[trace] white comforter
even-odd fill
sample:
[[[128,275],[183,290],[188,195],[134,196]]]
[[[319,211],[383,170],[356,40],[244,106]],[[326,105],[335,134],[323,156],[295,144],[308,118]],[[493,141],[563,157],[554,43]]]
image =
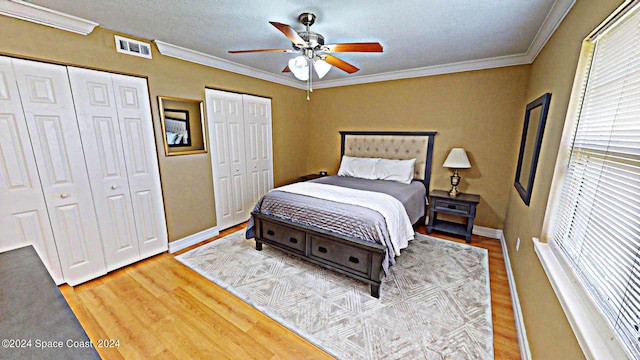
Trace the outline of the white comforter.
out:
[[[348,188],[332,185],[307,182],[301,182],[279,187],[273,190],[283,191],[347,204],[355,205],[371,209],[380,213],[385,220],[392,247],[396,256],[400,256],[400,250],[408,247],[408,241],[412,240],[415,234],[412,227],[411,222],[405,209],[401,202],[395,198],[387,194]]]

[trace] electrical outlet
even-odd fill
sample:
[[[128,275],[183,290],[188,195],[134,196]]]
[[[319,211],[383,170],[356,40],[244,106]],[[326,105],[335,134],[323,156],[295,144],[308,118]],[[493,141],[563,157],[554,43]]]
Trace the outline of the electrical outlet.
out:
[[[517,253],[519,250],[520,245],[521,241],[521,240],[518,236],[516,243],[516,246],[515,247]]]

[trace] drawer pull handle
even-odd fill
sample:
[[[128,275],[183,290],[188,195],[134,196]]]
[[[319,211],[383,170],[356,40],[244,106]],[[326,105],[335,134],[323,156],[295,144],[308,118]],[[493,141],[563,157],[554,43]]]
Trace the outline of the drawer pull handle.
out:
[[[324,247],[320,246],[319,248],[318,246],[318,251],[322,253],[326,253],[329,251]]]
[[[351,256],[350,258],[349,256],[349,261],[353,263],[357,264],[359,263],[359,259],[353,256]]]
[[[267,234],[272,236],[276,233],[272,230],[269,230],[268,229]]]
[[[450,204],[446,206],[450,209],[456,209],[456,207],[457,206],[453,205]]]
[[[296,244],[298,243],[298,239],[291,237],[289,241],[292,243]]]

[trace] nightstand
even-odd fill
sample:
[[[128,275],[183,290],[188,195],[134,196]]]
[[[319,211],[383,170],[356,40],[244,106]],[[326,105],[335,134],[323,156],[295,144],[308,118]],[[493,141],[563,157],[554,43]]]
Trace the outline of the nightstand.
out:
[[[326,176],[327,175],[323,175],[315,173],[314,174],[310,174],[304,175],[300,177],[300,181],[307,181],[315,179]]]
[[[476,213],[476,207],[480,200],[480,195],[461,193],[455,197],[450,197],[448,191],[438,190],[433,190],[430,194],[430,199],[429,222],[427,228],[428,235],[434,230],[442,231],[447,233],[465,236],[466,242],[470,244],[472,233],[473,225]],[[462,224],[450,221],[437,219],[438,212],[462,217],[466,219],[466,224]]]

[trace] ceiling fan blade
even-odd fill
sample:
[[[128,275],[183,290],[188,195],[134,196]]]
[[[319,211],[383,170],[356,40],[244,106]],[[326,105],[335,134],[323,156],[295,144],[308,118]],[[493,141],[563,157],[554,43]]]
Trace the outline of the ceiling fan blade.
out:
[[[295,44],[300,47],[307,47],[309,46],[305,40],[299,36],[299,34],[289,25],[276,22],[269,22],[284,34],[289,40]]]
[[[253,50],[233,50],[227,51],[232,54],[243,53],[257,53],[270,52],[291,53],[295,52],[294,50],[288,49],[257,49]]]
[[[360,43],[350,43],[330,44],[322,46],[322,51],[333,52],[383,52],[383,48],[381,44],[377,42],[364,42]]]
[[[291,71],[288,65],[281,71],[284,73],[291,72]]]
[[[356,72],[360,70],[356,67],[338,58],[331,55],[324,55],[322,58],[324,61],[350,74],[351,74]]]

